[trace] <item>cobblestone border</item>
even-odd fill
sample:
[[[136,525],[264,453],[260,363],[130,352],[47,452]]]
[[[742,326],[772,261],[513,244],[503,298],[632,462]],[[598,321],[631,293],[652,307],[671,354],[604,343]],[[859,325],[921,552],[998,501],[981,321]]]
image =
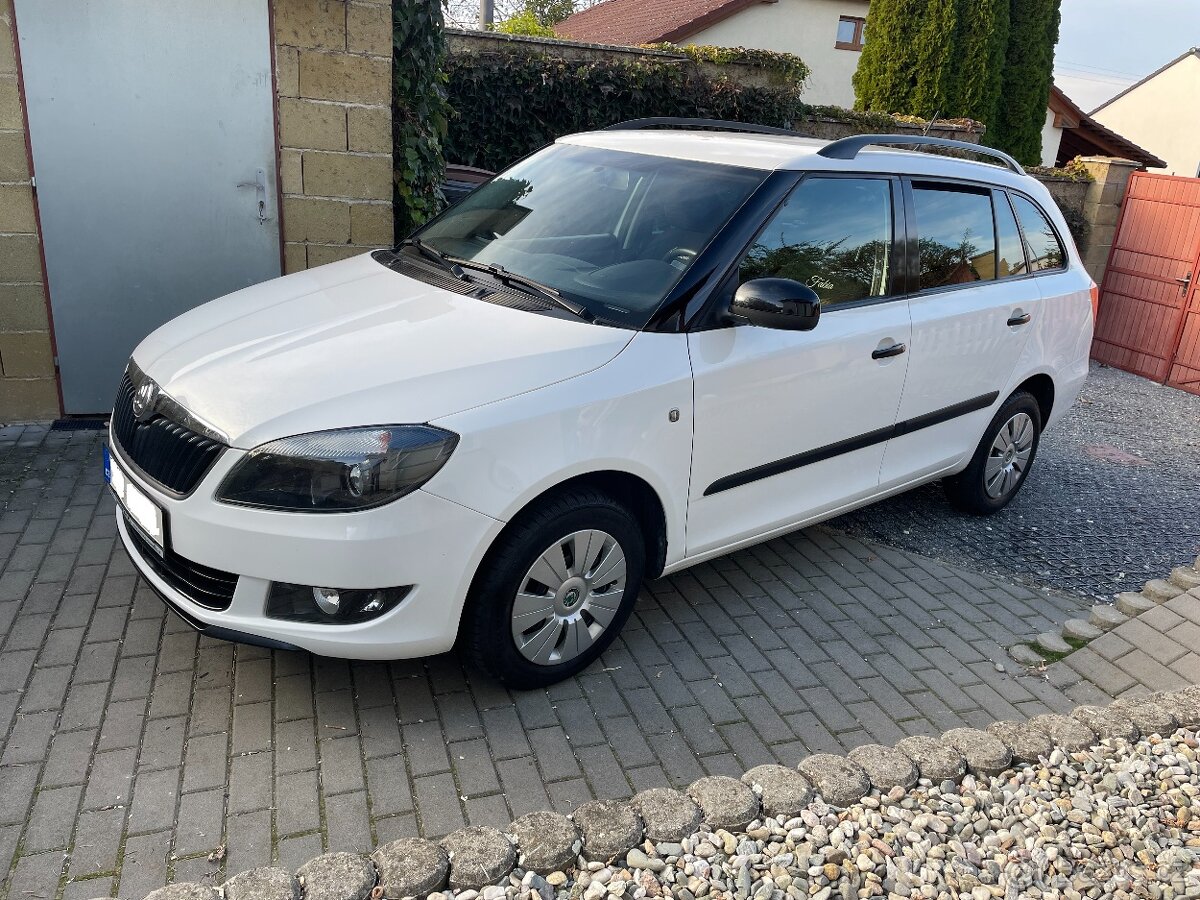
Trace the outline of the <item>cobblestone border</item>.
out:
[[[1200,555],[1193,565],[1178,565],[1166,578],[1154,579],[1146,583],[1140,592],[1127,591],[1116,595],[1114,603],[1100,603],[1092,607],[1088,619],[1077,618],[1068,620],[1062,625],[1060,633],[1046,632],[1038,635],[1031,644],[1019,643],[1009,649],[1010,656],[1021,665],[1034,666],[1060,659],[1127,621],[1151,610],[1185,593],[1200,597]]]
[[[636,869],[650,861],[639,847],[645,837],[662,841],[682,840],[705,826],[712,831],[743,828],[763,816],[784,820],[799,816],[818,797],[832,807],[847,807],[872,793],[927,782],[959,781],[966,775],[994,775],[1016,766],[1036,764],[1056,747],[1073,753],[1109,739],[1137,740],[1144,734],[1170,734],[1177,728],[1200,728],[1200,685],[1132,700],[1118,700],[1106,707],[1080,706],[1069,715],[1041,715],[1027,723],[995,722],[985,730],[956,727],[940,738],[909,737],[893,748],[874,744],[856,748],[847,756],[820,753],[806,758],[794,769],[776,765],[758,766],[737,779],[726,776],[701,777],[684,791],[656,788],[637,793],[630,801],[595,800],[580,806],[570,817],[544,811],[521,816],[505,830],[476,826],[452,833],[438,842],[408,837],[379,847],[370,857],[335,852],[312,859],[293,874],[279,867],[262,867],[233,876],[219,888],[182,882],[154,890],[145,900],[445,900],[445,889],[461,900],[500,900],[505,890],[496,884],[520,870],[522,883],[556,888],[568,882],[572,872],[621,858]]]

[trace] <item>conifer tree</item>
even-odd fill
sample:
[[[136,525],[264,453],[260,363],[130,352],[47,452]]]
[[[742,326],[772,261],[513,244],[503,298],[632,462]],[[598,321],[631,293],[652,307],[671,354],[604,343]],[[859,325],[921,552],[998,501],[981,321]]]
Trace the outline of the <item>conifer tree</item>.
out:
[[[1011,0],[1011,18],[998,114],[994,125],[986,136],[988,144],[1005,150],[1027,166],[1040,163],[1041,140],[1052,81],[1054,50],[1059,34],[1061,0]]]

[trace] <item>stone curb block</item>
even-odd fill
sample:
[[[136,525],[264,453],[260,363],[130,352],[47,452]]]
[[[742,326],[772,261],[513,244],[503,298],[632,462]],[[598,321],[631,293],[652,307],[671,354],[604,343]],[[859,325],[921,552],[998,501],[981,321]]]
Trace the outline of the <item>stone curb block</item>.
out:
[[[1139,593],[1124,592],[1116,596],[1116,609],[1128,617],[1135,617],[1151,610],[1158,604]]]
[[[424,896],[445,886],[449,870],[449,860],[446,851],[440,846],[430,841],[416,838],[404,838],[392,842],[377,849],[371,856],[378,873],[378,883],[386,900],[402,900],[407,897]]]
[[[582,850],[582,841],[575,823],[565,816],[556,813],[540,811],[526,814],[515,820],[509,830],[519,849],[518,863],[525,869],[544,875],[571,865]]]
[[[781,816],[790,819],[807,807],[814,797],[813,788],[809,780],[797,770],[777,764],[768,764],[755,767],[743,775],[741,780],[758,794],[764,815],[774,818]]]
[[[582,835],[582,852],[584,857],[593,861],[605,861],[622,855],[642,841],[643,833],[641,822],[628,803],[610,800],[596,800],[583,804],[574,811],[573,818]]]
[[[918,735],[903,739],[896,744],[897,749],[909,756],[917,766],[922,777],[934,782],[959,779],[966,773],[966,761],[957,749],[949,746],[932,737]]]
[[[485,826],[474,826],[454,832],[442,839],[441,846],[446,852],[450,862],[449,885],[452,890],[476,890],[492,883],[511,872],[516,862],[516,853],[510,840],[497,829]]]
[[[873,786],[883,792],[890,791],[894,786],[907,790],[916,784],[920,776],[917,766],[909,756],[897,749],[877,744],[868,744],[854,748],[849,753],[849,758],[863,768]]]
[[[1136,741],[1141,737],[1140,730],[1129,716],[1117,709],[1086,705],[1078,707],[1072,711],[1071,716],[1092,730],[1099,739],[1122,739],[1128,741]]]
[[[749,787],[738,780],[728,776],[717,775],[698,779],[688,787],[687,794],[697,803],[704,813],[704,822],[714,828],[734,829],[743,827],[758,816],[760,807],[759,799]]]
[[[215,888],[193,883],[178,883],[157,889],[149,894],[144,900],[222,900],[220,892]]]
[[[1097,739],[1094,731],[1087,725],[1068,716],[1057,714],[1043,714],[1033,718],[1030,723],[1034,727],[1039,728],[1047,733],[1055,745],[1067,752],[1077,752],[1093,745]]]
[[[226,900],[300,900],[300,887],[296,879],[289,871],[276,867],[260,867],[236,875],[222,885],[222,891]]]
[[[1033,763],[1044,757],[1048,757],[1053,749],[1053,743],[1049,735],[1041,729],[1026,723],[1010,721],[998,721],[988,726],[986,731],[1007,746],[1011,750],[1013,763]]]
[[[1153,579],[1145,584],[1142,590],[1143,595],[1158,604],[1164,603],[1183,593],[1184,589],[1165,579]]]
[[[1169,709],[1149,698],[1137,698],[1135,699],[1120,699],[1111,704],[1112,709],[1120,711],[1129,717],[1142,734],[1147,735],[1157,734],[1164,735],[1175,731],[1178,726],[1176,719]]]
[[[856,801],[870,791],[871,784],[865,769],[851,759],[833,754],[816,754],[803,760],[798,767],[801,773],[811,781],[826,802],[835,807],[844,807]]]
[[[376,883],[376,872],[370,861],[364,857],[349,852],[337,852],[315,857],[297,870],[297,878],[301,882],[306,900],[368,900]]]
[[[632,798],[631,804],[642,820],[645,836],[651,840],[676,842],[696,832],[703,819],[703,811],[693,800],[681,792],[666,788],[655,788],[640,792]]]
[[[1200,573],[1195,568],[1183,566],[1181,566],[1172,570],[1168,578],[1168,582],[1179,588],[1181,593],[1195,589],[1200,587]]]
[[[976,775],[996,775],[1008,768],[1012,759],[1012,750],[995,736],[985,731],[972,728],[958,728],[947,731],[942,737],[943,742],[961,753],[966,763],[968,771]]]

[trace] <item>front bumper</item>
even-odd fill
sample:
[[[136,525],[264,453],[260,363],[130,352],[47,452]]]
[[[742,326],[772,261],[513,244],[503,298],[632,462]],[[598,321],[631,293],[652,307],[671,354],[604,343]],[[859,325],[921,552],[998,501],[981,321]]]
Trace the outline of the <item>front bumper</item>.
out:
[[[244,452],[227,450],[193,494],[181,499],[168,497],[133,471],[117,449],[112,451],[131,479],[165,509],[171,551],[192,562],[238,576],[229,607],[218,612],[198,604],[163,579],[147,561],[129,533],[122,512],[117,512],[118,533],[138,572],[189,625],[211,636],[261,645],[304,649],[319,655],[358,659],[395,659],[425,656],[450,650],[456,638],[463,604],[477,566],[504,523],[454,503],[419,490],[391,504],[362,512],[339,514],[288,513],[245,508],[215,502],[212,492]],[[400,605],[372,621],[354,624],[305,623],[266,617],[265,609],[273,581],[344,589],[413,586]]]

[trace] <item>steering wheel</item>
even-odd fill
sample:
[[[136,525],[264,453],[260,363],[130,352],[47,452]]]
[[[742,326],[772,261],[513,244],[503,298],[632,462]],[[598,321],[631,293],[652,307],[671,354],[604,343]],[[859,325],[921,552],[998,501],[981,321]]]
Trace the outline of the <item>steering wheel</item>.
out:
[[[672,264],[678,261],[684,264],[685,267],[694,261],[699,253],[696,250],[684,247],[675,247],[668,252],[664,257],[664,261]]]

